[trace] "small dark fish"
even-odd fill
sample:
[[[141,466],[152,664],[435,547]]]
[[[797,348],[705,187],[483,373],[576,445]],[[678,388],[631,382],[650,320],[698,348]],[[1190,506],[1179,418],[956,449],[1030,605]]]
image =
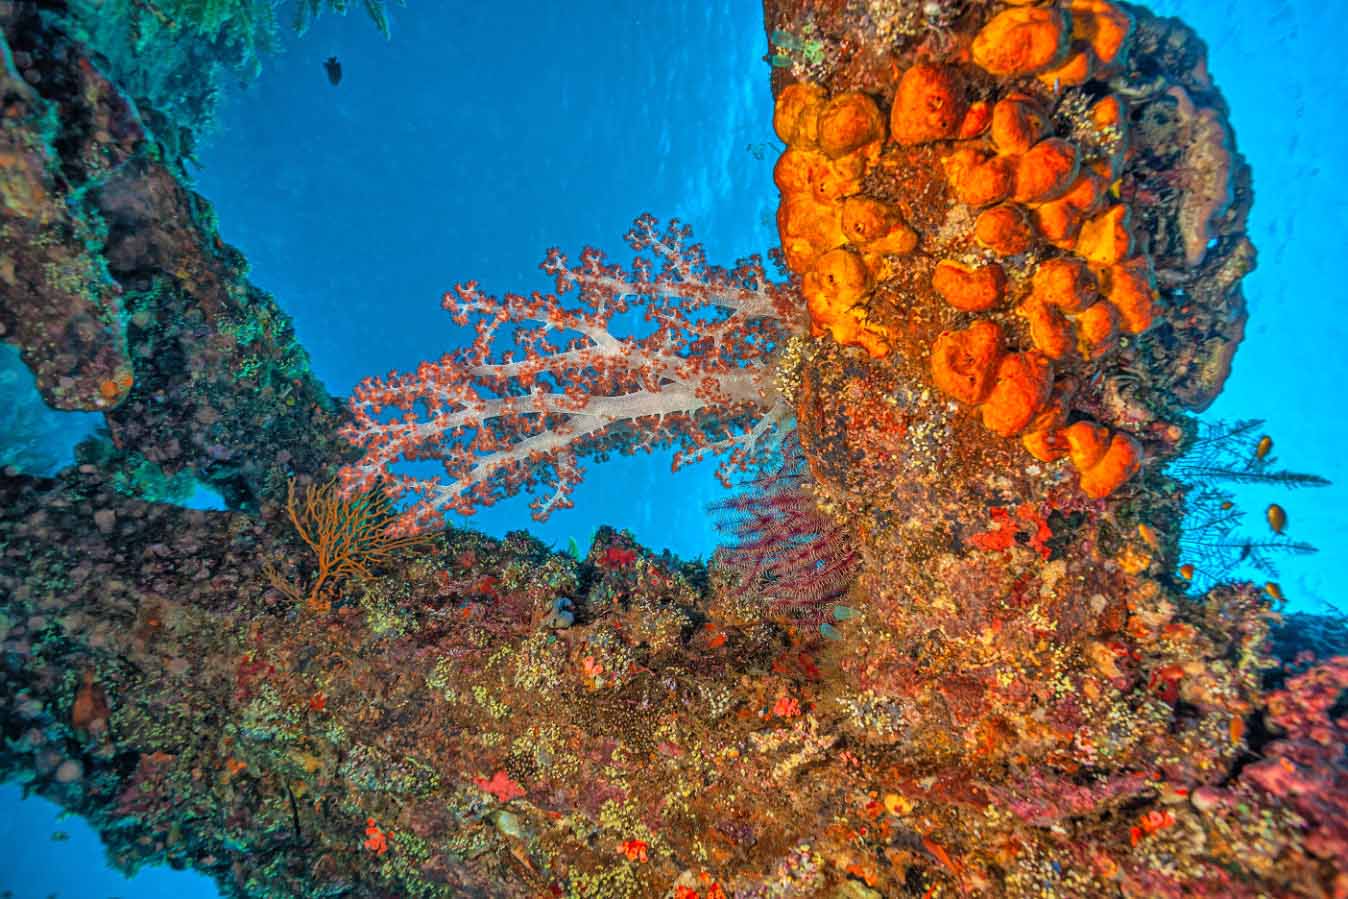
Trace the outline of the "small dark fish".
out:
[[[50,835],[50,839],[54,842],[67,842],[70,838],[70,833],[63,831],[55,831]]]
[[[340,63],[337,58],[334,56],[328,58],[323,64],[329,81],[334,87],[340,83],[342,76],[342,68]]]

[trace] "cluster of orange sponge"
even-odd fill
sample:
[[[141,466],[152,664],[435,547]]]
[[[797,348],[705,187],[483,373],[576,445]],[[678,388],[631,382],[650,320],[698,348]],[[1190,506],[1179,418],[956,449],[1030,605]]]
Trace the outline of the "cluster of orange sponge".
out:
[[[1020,436],[1026,449],[1044,462],[1069,456],[1079,472],[1082,490],[1094,499],[1108,495],[1138,470],[1142,450],[1133,438],[1088,421],[1066,425],[1071,396],[1068,378],[1055,383],[1055,365],[1072,360],[1091,361],[1114,349],[1121,334],[1140,334],[1153,324],[1157,294],[1150,257],[1134,248],[1128,206],[1111,200],[1110,186],[1123,171],[1126,122],[1122,100],[1110,93],[1096,99],[1088,111],[1088,125],[1097,132],[1090,157],[1073,141],[1049,134],[1049,114],[1033,95],[1014,89],[995,101],[982,131],[961,134],[948,119],[935,128],[922,108],[959,105],[959,69],[922,63],[904,72],[897,95],[912,109],[908,130],[916,141],[954,141],[943,165],[955,199],[978,211],[972,237],[980,252],[962,260],[946,259],[935,265],[932,289],[956,310],[992,312],[1006,300],[1008,278],[1000,260],[1028,253],[1047,257],[1034,268],[1016,310],[1026,321],[1033,349],[1006,353],[1002,327],[988,320],[939,335],[932,349],[932,379],[947,395],[978,407],[984,426],[1001,436]],[[992,17],[973,41],[972,60],[989,73],[1010,78],[1032,75],[1055,87],[1079,84],[1110,71],[1125,50],[1132,22],[1125,10],[1103,0],[1073,0],[1060,6],[1015,6]]]
[[[877,278],[885,277],[886,258],[913,253],[919,237],[893,206],[862,194],[863,177],[879,162],[887,138],[896,152],[925,143],[950,146],[942,162],[952,196],[974,213],[969,252],[936,262],[931,283],[936,295],[966,313],[1000,313],[1009,299],[1024,320],[1032,347],[1009,353],[1002,323],[985,319],[941,334],[932,346],[931,369],[934,383],[948,395],[976,407],[986,428],[1004,437],[1020,437],[1030,453],[1047,462],[1070,455],[1090,496],[1107,496],[1138,469],[1141,452],[1136,440],[1089,422],[1067,425],[1075,377],[1061,377],[1115,349],[1122,335],[1143,333],[1153,323],[1157,294],[1151,259],[1134,246],[1129,210],[1113,188],[1124,167],[1127,120],[1122,99],[1098,92],[1068,137],[1053,134],[1049,113],[1029,78],[1055,90],[1111,75],[1124,57],[1134,22],[1123,8],[1106,0],[1064,0],[1047,4],[1008,0],[1009,6],[986,21],[965,58],[1008,85],[1002,96],[969,101],[969,62],[918,61],[901,73],[888,118],[868,95],[852,91],[829,98],[823,87],[799,83],[780,91],[773,127],[787,146],[773,173],[782,197],[777,222],[787,265],[800,276],[814,334],[829,333],[839,344],[860,346],[877,359],[890,352],[893,336],[867,309]],[[1003,266],[1014,256],[1014,280]]]
[[[787,266],[802,276],[802,285],[815,335],[828,331],[839,344],[861,346],[875,359],[889,353],[890,345],[885,328],[869,318],[866,304],[884,256],[904,256],[916,248],[917,236],[894,207],[861,195],[862,176],[877,162],[885,136],[885,119],[874,101],[863,92],[847,92],[828,100],[823,88],[799,82],[781,91],[774,112],[774,129],[788,147],[775,166],[774,179],[782,194],[778,215],[778,226]]]

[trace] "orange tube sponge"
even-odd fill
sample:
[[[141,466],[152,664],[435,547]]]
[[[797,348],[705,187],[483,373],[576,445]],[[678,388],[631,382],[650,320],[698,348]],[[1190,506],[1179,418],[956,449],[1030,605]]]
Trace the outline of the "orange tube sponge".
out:
[[[1091,499],[1100,499],[1110,495],[1140,469],[1141,457],[1141,447],[1132,437],[1121,433],[1114,433],[1110,439],[1107,449],[1096,463],[1079,473],[1081,490]]]
[[[956,399],[969,404],[976,404],[985,398],[992,385],[992,380],[1003,353],[1003,333],[999,326],[989,321],[981,320],[962,330],[942,332],[934,342],[931,361],[933,381],[939,389]]]
[[[1011,204],[1002,204],[988,209],[981,213],[975,223],[975,237],[980,244],[1003,256],[1013,256],[1027,251],[1033,242],[1033,231],[1027,216],[1021,207]]]
[[[961,202],[978,207],[990,205],[1006,199],[1011,193],[1016,183],[1017,164],[1013,158],[1004,156],[993,156],[972,148],[963,148],[945,159],[947,177],[956,196]]]
[[[1058,138],[1048,138],[1037,143],[1019,159],[1016,167],[1014,197],[1018,202],[1031,203],[1045,202],[1059,197],[1075,182],[1079,169],[1077,148],[1068,141]]]
[[[1019,7],[1005,10],[992,18],[975,37],[972,46],[973,61],[987,72],[1001,76],[1016,76],[1037,73],[1062,63],[1068,48],[1069,25],[1068,18],[1062,10],[1050,7]]]
[[[1155,305],[1158,294],[1150,258],[1143,255],[1109,267],[1106,271],[1109,301],[1118,313],[1120,324],[1123,330],[1132,334],[1140,334],[1151,326],[1155,313]]]
[[[968,266],[953,260],[942,260],[935,268],[932,278],[933,288],[952,306],[963,311],[976,312],[992,309],[1002,300],[1005,284],[1005,275],[1001,266],[995,263],[978,266]]]
[[[818,145],[825,154],[832,158],[841,157],[869,143],[883,139],[885,126],[884,117],[872,99],[864,93],[854,91],[841,94],[826,103],[818,113],[817,122]]]
[[[1053,371],[1049,360],[1037,351],[1008,354],[1000,360],[992,387],[980,410],[984,427],[1003,437],[1015,436],[1025,429],[1047,402],[1052,387]]]
[[[1046,260],[1037,267],[1032,277],[1032,299],[1044,304],[1056,307],[1066,313],[1079,313],[1095,301],[1098,295],[1096,279],[1094,275],[1080,258],[1068,256]]]
[[[951,68],[919,63],[906,70],[900,80],[890,117],[890,130],[893,140],[902,145],[911,145],[955,137],[963,120],[967,106],[954,72]]]
[[[817,141],[817,117],[826,100],[826,92],[821,86],[799,82],[787,86],[780,93],[774,106],[773,125],[778,136],[787,146],[813,147]]]

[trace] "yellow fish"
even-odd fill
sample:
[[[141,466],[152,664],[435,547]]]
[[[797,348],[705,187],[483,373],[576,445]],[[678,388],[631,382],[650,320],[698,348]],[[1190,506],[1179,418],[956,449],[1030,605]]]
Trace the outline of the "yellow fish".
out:
[[[1187,563],[1179,567],[1179,573],[1185,580],[1190,581],[1194,578],[1194,566]]]
[[[1265,591],[1270,598],[1279,603],[1285,603],[1285,598],[1279,585],[1275,582],[1270,581],[1265,584]]]
[[[1273,443],[1271,436],[1267,435],[1262,435],[1256,445],[1255,454],[1256,460],[1263,460],[1272,449]]]
[[[1153,550],[1159,549],[1159,539],[1155,529],[1145,523],[1139,523],[1137,527],[1138,533],[1145,543]]]
[[[1280,505],[1273,503],[1268,506],[1266,512],[1266,517],[1271,530],[1278,535],[1282,535],[1287,524],[1287,515],[1284,509]]]

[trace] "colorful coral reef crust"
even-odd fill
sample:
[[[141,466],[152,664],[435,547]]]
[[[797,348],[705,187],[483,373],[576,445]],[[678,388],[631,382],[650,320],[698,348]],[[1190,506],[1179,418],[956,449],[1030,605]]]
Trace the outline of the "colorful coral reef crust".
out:
[[[6,251],[32,290],[0,297],[0,322],[52,404],[103,409],[121,452],[227,486],[232,510],[206,513],[126,495],[101,455],[48,479],[0,470],[0,771],[97,825],[117,867],[162,863],[209,873],[228,897],[913,897],[1342,897],[1348,894],[1348,638],[1341,623],[1277,614],[1278,585],[1196,583],[1181,524],[1205,496],[1176,458],[1205,442],[1192,416],[1219,393],[1244,327],[1250,181],[1197,38],[1179,22],[1110,0],[907,4],[768,0],[765,25],[776,47],[811,40],[809,71],[774,67],[774,127],[787,147],[774,170],[785,282],[773,282],[757,260],[717,269],[680,225],[639,218],[628,238],[644,257],[624,271],[593,250],[545,259],[558,295],[488,297],[469,282],[447,295],[447,309],[479,332],[461,355],[361,387],[343,424],[271,299],[243,281],[244,266],[152,146],[152,132],[43,5],[2,3]],[[716,510],[733,541],[707,566],[656,554],[609,527],[562,554],[517,531],[502,541],[439,525],[443,508],[466,510],[546,482],[539,512],[563,505],[581,457],[665,445],[743,465],[761,448],[776,464]],[[638,340],[614,336],[613,304],[634,295],[659,324]],[[447,462],[441,478],[393,478],[398,456]],[[390,502],[400,488],[426,501],[409,526]],[[503,358],[491,339],[509,324],[529,351]],[[42,279],[47,262],[73,276]]]

